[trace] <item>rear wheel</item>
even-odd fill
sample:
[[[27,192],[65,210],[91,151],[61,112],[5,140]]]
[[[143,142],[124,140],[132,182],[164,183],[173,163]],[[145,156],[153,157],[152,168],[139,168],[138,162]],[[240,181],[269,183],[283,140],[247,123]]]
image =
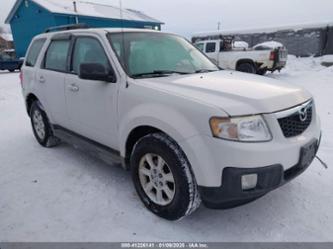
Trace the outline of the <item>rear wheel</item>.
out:
[[[49,122],[46,114],[41,107],[41,104],[37,101],[36,101],[32,104],[30,112],[31,123],[35,137],[39,144],[43,146],[44,147],[53,147],[59,144],[60,140],[53,135],[52,127],[51,126]]]
[[[200,206],[200,199],[195,179],[191,171],[189,163],[184,153],[173,139],[162,133],[154,133],[146,136],[139,140],[135,146],[131,158],[131,162],[132,176],[135,187],[139,196],[147,208],[156,215],[169,220],[177,220],[192,213]]]
[[[248,73],[254,74],[256,73],[256,69],[254,65],[254,64],[247,62],[246,63],[242,63],[238,65],[237,70],[238,71]]]
[[[7,71],[12,72],[16,71],[14,70],[16,69],[10,69]]]

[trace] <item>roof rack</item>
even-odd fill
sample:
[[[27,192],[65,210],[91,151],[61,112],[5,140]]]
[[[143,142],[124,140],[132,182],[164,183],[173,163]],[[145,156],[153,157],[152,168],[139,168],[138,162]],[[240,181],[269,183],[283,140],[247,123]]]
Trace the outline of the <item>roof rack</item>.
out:
[[[81,23],[77,24],[66,25],[51,27],[45,30],[45,33],[55,32],[59,31],[63,31],[79,29],[86,29],[90,28],[87,24]]]

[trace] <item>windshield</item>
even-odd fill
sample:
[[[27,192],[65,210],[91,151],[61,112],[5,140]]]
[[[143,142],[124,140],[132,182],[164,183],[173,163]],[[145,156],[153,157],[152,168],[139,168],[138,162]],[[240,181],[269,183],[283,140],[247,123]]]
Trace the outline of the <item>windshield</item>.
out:
[[[8,54],[2,53],[4,54],[0,54],[1,61],[2,60],[7,61],[12,59]]]
[[[109,33],[108,36],[110,42],[117,55],[120,62],[130,77],[137,78],[159,77],[168,76],[172,74],[188,74],[204,72],[216,71],[220,69],[215,65],[196,48],[184,39],[175,35],[161,33],[139,32],[134,32],[132,33]]]

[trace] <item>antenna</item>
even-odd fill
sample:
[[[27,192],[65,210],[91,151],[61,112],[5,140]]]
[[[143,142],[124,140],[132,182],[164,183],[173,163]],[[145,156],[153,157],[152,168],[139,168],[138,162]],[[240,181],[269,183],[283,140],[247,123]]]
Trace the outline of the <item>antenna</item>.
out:
[[[120,12],[121,24],[123,27],[123,11],[122,0],[119,0]]]

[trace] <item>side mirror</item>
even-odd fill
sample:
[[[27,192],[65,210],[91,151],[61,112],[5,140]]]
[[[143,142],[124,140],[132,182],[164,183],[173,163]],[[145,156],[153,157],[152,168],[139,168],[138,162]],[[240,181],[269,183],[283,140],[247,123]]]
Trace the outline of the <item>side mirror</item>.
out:
[[[104,65],[97,63],[81,63],[80,66],[79,78],[87,80],[92,80],[110,82],[115,83],[116,81],[116,77],[113,71],[112,70],[108,70]]]

